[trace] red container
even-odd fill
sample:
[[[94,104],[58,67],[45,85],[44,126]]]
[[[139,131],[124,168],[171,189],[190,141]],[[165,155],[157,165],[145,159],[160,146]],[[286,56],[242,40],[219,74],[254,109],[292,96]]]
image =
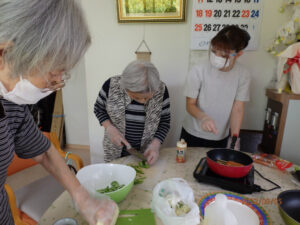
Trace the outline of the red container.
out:
[[[214,149],[207,152],[207,156],[206,158],[209,168],[218,175],[230,178],[239,178],[243,177],[247,175],[251,169],[253,165],[253,161],[251,157],[248,155],[239,151],[228,149]],[[239,163],[243,165],[244,166],[234,166],[224,165],[220,163],[216,162],[219,160],[227,161],[231,161]]]

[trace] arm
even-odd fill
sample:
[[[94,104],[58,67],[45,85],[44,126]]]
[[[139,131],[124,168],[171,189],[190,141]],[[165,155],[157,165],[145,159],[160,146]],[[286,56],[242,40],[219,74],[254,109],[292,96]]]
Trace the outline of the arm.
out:
[[[186,109],[189,114],[195,118],[201,121],[204,117],[208,116],[198,107],[197,102],[198,98],[203,82],[203,74],[202,70],[197,67],[193,67],[189,72],[189,73],[186,79],[186,83],[185,87],[184,94],[186,97]]]
[[[27,106],[20,106],[19,109],[23,116],[22,121],[20,121],[19,126],[15,135],[14,143],[15,147],[15,153],[21,158],[32,158],[38,162],[58,180],[62,185],[71,195],[83,216],[90,224],[95,225],[97,220],[103,221],[105,225],[108,225],[117,206],[112,201],[102,200],[97,200],[90,197],[88,193],[70,171],[56,149],[40,131],[36,125],[30,112]]]
[[[158,128],[154,136],[154,138],[156,138],[160,141],[161,145],[164,141],[169,131],[170,127],[170,113],[167,114],[169,115],[162,115],[161,119],[160,120]]]
[[[110,120],[111,119],[108,119],[104,121],[104,123],[103,121],[101,125],[106,129],[110,126],[112,126],[112,124]]]
[[[128,148],[132,147],[131,146],[129,143],[117,128],[112,124],[110,120],[105,120],[102,124],[103,128],[104,127],[107,134],[109,138],[113,144],[120,147],[124,145]]]
[[[204,118],[208,116],[201,110],[200,109],[197,105],[197,99],[195,98],[186,97],[186,106],[187,112],[195,118],[199,120],[205,119]]]
[[[44,153],[33,158],[36,161],[42,165],[48,172],[54,176],[71,195],[72,197],[75,195],[75,191],[80,185],[79,181],[75,178],[74,174],[69,169],[66,164],[53,145],[51,144],[50,148],[45,152]]]
[[[232,109],[230,117],[230,121],[231,135],[235,135],[239,136],[241,126],[244,114],[244,103],[250,100],[250,91],[251,77],[250,73],[246,70],[240,75],[239,80],[238,87],[235,99],[233,103]]]
[[[109,93],[110,82],[110,78],[103,84],[102,88],[99,93],[96,101],[94,105],[94,112],[99,122],[105,129],[110,139],[114,145],[118,146],[122,146],[122,143],[126,145],[127,146],[131,146],[115,126],[111,123],[110,118],[107,112],[106,107],[107,98]]]
[[[170,113],[170,102],[169,95],[167,87],[166,86],[165,91],[162,106],[161,116],[159,124],[156,132],[154,136],[154,138],[156,138],[160,141],[161,145],[164,141],[169,131],[170,127],[171,114]]]
[[[106,121],[109,121],[110,119],[110,118],[107,112],[106,107],[107,97],[109,93],[110,81],[110,79],[108,79],[103,85],[97,97],[96,101],[94,105],[94,112],[100,124],[106,128],[107,127],[107,123]],[[106,126],[104,126],[104,122],[105,122],[106,125]]]
[[[211,132],[215,134],[218,134],[218,130],[214,121],[214,120],[204,113],[197,105],[197,99],[193,98],[186,97],[186,108],[189,114],[193,115],[192,116],[200,121],[200,125],[204,131],[209,132]]]
[[[170,111],[170,102],[169,95],[167,87],[165,87],[165,90],[163,99],[161,115],[159,124],[156,132],[153,139],[149,145],[148,144],[147,148],[144,153],[144,156],[147,157],[147,162],[151,165],[153,165],[157,160],[159,156],[159,150],[167,135],[169,131],[170,127],[170,122],[171,118]]]
[[[232,111],[231,110],[230,120],[231,136],[235,135],[239,136],[241,126],[244,114],[244,102],[242,101],[235,100],[233,104]]]
[[[96,225],[97,221],[101,221],[106,225],[110,224],[114,213],[117,208],[116,204],[112,201],[108,200],[100,200],[92,199],[89,194],[81,185],[74,175],[67,166],[53,145],[47,150],[47,151],[40,155],[33,158],[36,161],[42,165],[49,173],[55,177],[70,194],[73,199],[75,203],[86,220],[91,224]]]

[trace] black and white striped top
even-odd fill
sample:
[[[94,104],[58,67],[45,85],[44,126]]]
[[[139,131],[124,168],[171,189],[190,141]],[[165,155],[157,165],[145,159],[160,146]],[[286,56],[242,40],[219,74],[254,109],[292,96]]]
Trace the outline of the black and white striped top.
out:
[[[41,154],[50,148],[50,142],[38,129],[26,105],[17,105],[1,98],[0,101],[0,225],[14,225],[13,219],[12,219],[7,196],[4,185],[7,175],[7,169],[13,158],[15,153],[21,158],[32,158]]]
[[[141,144],[141,140],[143,135],[146,113],[144,104],[139,103],[133,100],[127,107],[125,112],[126,120],[125,139],[130,143],[133,148],[139,149]],[[169,94],[166,86],[163,99],[161,116],[159,125],[154,137],[159,139],[161,143],[163,143],[170,128],[170,107]],[[110,119],[106,109],[106,102],[109,92],[110,82],[109,78],[103,85],[100,91],[95,104],[94,108],[94,112],[100,123],[101,124],[106,120]]]

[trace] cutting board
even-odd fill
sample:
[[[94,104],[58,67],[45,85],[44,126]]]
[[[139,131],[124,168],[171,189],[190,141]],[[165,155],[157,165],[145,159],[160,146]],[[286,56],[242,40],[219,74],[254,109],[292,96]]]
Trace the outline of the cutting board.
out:
[[[117,220],[116,225],[156,225],[155,220],[154,214],[151,211],[151,209],[140,209],[138,210],[121,210],[119,214],[119,216]]]

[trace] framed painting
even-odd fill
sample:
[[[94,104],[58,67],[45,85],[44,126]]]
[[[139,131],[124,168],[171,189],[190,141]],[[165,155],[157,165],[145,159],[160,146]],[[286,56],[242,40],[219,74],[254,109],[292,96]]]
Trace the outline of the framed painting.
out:
[[[185,20],[186,0],[117,0],[117,4],[118,20],[119,23],[140,22],[184,22]]]

